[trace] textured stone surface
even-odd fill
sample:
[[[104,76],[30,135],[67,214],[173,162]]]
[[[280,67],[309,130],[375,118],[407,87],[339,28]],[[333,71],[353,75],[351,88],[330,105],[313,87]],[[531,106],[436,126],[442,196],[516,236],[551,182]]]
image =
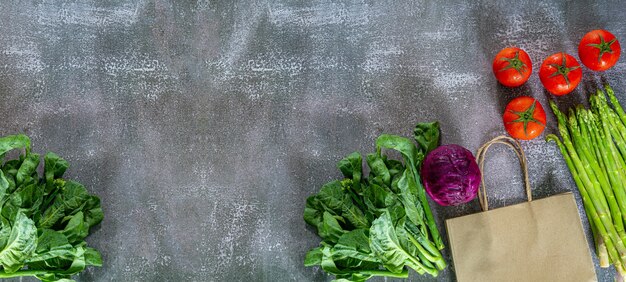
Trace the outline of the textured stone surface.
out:
[[[471,3],[456,1],[286,1],[166,1],[162,0],[0,1],[0,107],[2,114],[1,135],[24,132],[32,137],[35,151],[53,150],[70,161],[69,175],[101,197],[106,216],[100,227],[87,241],[103,252],[104,267],[90,269],[78,277],[78,281],[329,281],[320,269],[302,267],[305,252],[320,241],[301,219],[305,198],[317,191],[322,184],[340,176],[334,163],[351,151],[373,152],[375,137],[384,132],[409,136],[416,121],[440,120],[444,143],[457,143],[473,151],[490,138],[504,132],[500,118],[507,101],[522,94],[535,97],[547,106],[547,97],[536,74],[542,59],[561,50],[577,56],[577,42],[589,29],[604,28],[626,39],[622,13],[626,7],[620,2],[491,1]],[[536,198],[576,189],[568,171],[554,145],[539,139],[523,143],[530,163],[531,180]],[[523,201],[522,180],[514,155],[500,148],[493,150],[485,167],[493,207]],[[491,61],[498,50],[511,44],[521,47],[531,55],[535,72],[527,85],[511,90],[498,85],[491,72]],[[625,59],[605,74],[621,100],[626,104]],[[443,219],[479,211],[477,201],[460,207],[434,208],[444,237]],[[586,100],[580,86],[574,94],[556,99],[562,107]],[[585,84],[597,83],[599,76],[584,69]],[[455,280],[450,267],[437,278],[438,282]],[[612,281],[612,271],[598,270],[600,281]],[[411,274],[411,281],[429,281],[434,279]],[[550,113],[548,132],[555,132],[555,120]]]

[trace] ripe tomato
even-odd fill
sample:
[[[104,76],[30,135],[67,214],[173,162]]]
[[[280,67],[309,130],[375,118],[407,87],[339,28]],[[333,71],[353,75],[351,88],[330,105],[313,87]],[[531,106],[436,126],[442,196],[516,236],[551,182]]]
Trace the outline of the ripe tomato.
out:
[[[532,72],[532,64],[529,55],[522,49],[515,47],[509,47],[501,50],[495,57],[493,63],[493,72],[499,82],[508,87],[516,87],[526,83]]]
[[[621,50],[619,42],[615,36],[606,30],[594,30],[584,35],[584,36],[581,40],[578,48],[580,61],[590,69],[596,71],[604,71],[614,66],[619,58]]]
[[[539,75],[541,81],[544,87],[552,94],[559,96],[567,94],[574,90],[580,82],[582,77],[582,71],[578,62],[573,56],[565,53],[556,53],[546,58],[543,62],[540,68]]]
[[[534,98],[526,96],[521,96],[510,101],[505,110],[503,117],[505,128],[512,137],[517,139],[528,140],[532,139],[540,135],[546,127],[546,114],[541,104]]]

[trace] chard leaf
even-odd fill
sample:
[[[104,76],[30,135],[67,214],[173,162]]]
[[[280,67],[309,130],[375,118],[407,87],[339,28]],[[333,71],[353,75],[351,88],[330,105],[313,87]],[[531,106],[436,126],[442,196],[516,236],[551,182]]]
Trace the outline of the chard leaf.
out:
[[[342,263],[345,265],[351,265],[354,269],[342,269],[334,261],[332,253],[332,249],[328,246],[323,246],[321,250],[322,254],[321,267],[325,272],[336,275],[338,281],[364,281],[371,277],[371,275],[363,274],[359,273],[359,269],[365,269],[365,267],[370,267],[373,265],[365,263],[367,264],[362,267],[353,263]],[[351,260],[359,265],[361,261],[356,260]]]
[[[389,213],[385,212],[378,219],[374,220],[370,229],[370,247],[375,256],[380,259],[386,269],[394,273],[401,273],[405,264],[412,266],[415,259],[401,246]]]
[[[62,196],[62,200],[66,207],[66,212],[71,212],[83,206],[90,196],[87,191],[85,187],[81,184],[77,182],[73,181],[67,181],[63,189]]]
[[[63,202],[61,195],[57,195],[55,200],[52,205],[48,207],[38,221],[36,225],[40,228],[50,228],[54,226],[57,222],[65,216],[65,205]]]
[[[88,234],[89,229],[89,225],[85,224],[83,211],[80,211],[71,217],[71,218],[65,227],[61,232],[66,236],[68,240],[71,244],[75,244],[81,242]]]
[[[10,185],[9,181],[5,176],[2,170],[0,170],[0,201],[5,198],[10,187]]]
[[[319,206],[319,205],[317,201],[316,195],[314,195],[307,198],[304,213],[304,218],[305,222],[315,227],[316,228],[320,225],[323,220],[322,218],[323,214],[323,210]]]
[[[36,183],[31,183],[33,184],[24,185],[20,187],[15,191],[11,194],[10,199],[11,203],[16,207],[20,208],[28,215],[30,215],[37,211],[43,200],[43,187]]]
[[[397,176],[402,173],[405,169],[404,165],[400,161],[391,159],[386,159],[385,161],[385,165],[386,165],[390,174],[392,180]]]
[[[421,222],[426,222],[432,238],[438,249],[444,248],[443,241],[438,230],[431,211],[429,205],[425,190],[422,186],[420,176],[417,170],[423,159],[423,154],[419,152],[413,143],[409,140],[405,138],[391,135],[383,134],[376,140],[377,149],[380,153],[380,148],[386,148],[398,151],[402,154],[407,168],[404,177],[407,180],[408,190],[411,194],[415,193],[419,201],[412,202],[420,206],[416,210],[424,212],[424,217],[420,219],[413,217],[413,215],[408,215],[410,220],[419,226]],[[400,182],[401,178],[398,182],[398,188],[403,187]],[[410,194],[406,199],[411,198]],[[406,174],[407,170],[411,174]]]
[[[30,151],[31,143],[29,138],[26,135],[21,134],[17,135],[13,135],[7,136],[0,138],[0,155],[4,155],[5,153],[14,149],[25,148],[28,153]]]
[[[17,212],[7,243],[0,252],[0,263],[3,267],[6,273],[12,273],[17,271],[23,267],[25,262],[32,256],[35,251],[37,244],[37,231],[33,221],[28,218],[23,212]]]
[[[380,135],[376,141],[377,150],[379,153],[381,148],[393,149],[401,153],[408,169],[417,168],[418,160],[420,160],[420,155],[415,145],[408,139],[400,136],[385,134]]]
[[[54,230],[48,229],[43,229],[38,239],[38,244],[34,255],[28,260],[29,268],[32,266],[36,268],[49,269],[63,269],[69,266],[74,258],[75,249],[74,248],[63,234]]]
[[[394,204],[397,198],[393,192],[389,190],[384,186],[379,185],[375,184],[370,184],[366,190],[364,190],[364,197],[366,202],[371,209],[383,209]]]
[[[319,226],[318,231],[321,238],[325,241],[331,243],[336,243],[337,241],[345,232],[338,222],[336,218],[328,212],[323,212],[323,223]]]
[[[86,247],[84,257],[85,255],[85,264],[88,266],[102,266],[102,259],[100,253],[95,249],[90,247]]]
[[[342,235],[332,249],[333,257],[334,260],[341,260],[351,258],[361,261],[378,262],[378,259],[371,253],[369,235],[369,231],[366,229],[356,229]]]
[[[337,166],[346,178],[352,179],[355,185],[356,192],[360,192],[360,187],[359,187],[362,176],[362,158],[359,152],[353,152],[337,163]]]
[[[68,162],[60,157],[56,153],[48,152],[44,157],[44,175],[46,183],[46,192],[50,193],[53,188],[53,183],[55,178],[61,178],[69,166]]]
[[[438,122],[432,122],[428,123],[418,123],[414,130],[414,137],[419,146],[419,148],[424,156],[434,149],[439,145],[440,137],[440,127]]]
[[[16,176],[16,182],[17,186],[25,182],[26,182],[27,178],[31,177],[35,173],[40,161],[38,154],[31,153],[27,154],[24,160],[18,170]]]
[[[369,223],[363,212],[359,207],[355,205],[350,194],[346,193],[341,181],[332,181],[323,186],[317,196],[317,200],[330,209],[335,215],[339,215],[347,220],[354,228],[365,228],[369,227]]]
[[[85,222],[90,228],[98,224],[103,220],[104,216],[100,203],[100,199],[96,196],[90,196],[86,203],[84,209],[83,207],[83,211],[85,218]]]
[[[323,247],[319,247],[317,248],[312,249],[306,254],[304,262],[305,267],[306,266],[311,266],[320,265],[322,260],[322,256],[323,256],[321,249]]]
[[[68,162],[56,154],[52,152],[48,152],[44,157],[44,174],[46,181],[51,181],[56,178],[61,178],[69,166]]]
[[[424,217],[424,213],[419,201],[418,193],[412,177],[408,169],[403,172],[403,175],[397,180],[397,190],[400,191],[400,197],[405,209],[406,214],[409,219],[413,222],[418,225],[423,225]]]
[[[391,183],[391,176],[389,171],[382,157],[376,154],[368,154],[366,158],[370,171],[373,177],[380,177],[384,185],[389,186]]]
[[[74,258],[69,268],[63,271],[59,272],[60,274],[71,275],[78,273],[85,269],[86,265],[85,258],[85,249],[83,246],[79,245],[75,247]]]

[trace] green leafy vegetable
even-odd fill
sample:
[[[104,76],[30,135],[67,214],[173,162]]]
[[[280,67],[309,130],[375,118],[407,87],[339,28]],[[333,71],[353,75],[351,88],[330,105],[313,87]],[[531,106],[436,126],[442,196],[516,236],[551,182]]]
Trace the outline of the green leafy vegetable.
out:
[[[37,245],[37,237],[36,235],[37,231],[34,223],[25,215],[21,212],[18,212],[12,226],[10,234],[5,246],[4,246],[0,252],[0,263],[3,267],[6,273],[13,273],[23,267],[25,260],[33,254]]]
[[[434,149],[439,146],[440,134],[440,128],[438,122],[433,122],[429,123],[418,123],[414,130],[414,137],[419,146],[421,151],[424,156]]]
[[[420,144],[419,148],[407,138],[391,135],[381,135],[376,141],[377,153],[367,155],[365,159],[369,169],[369,175],[364,178],[362,165],[363,161],[361,154],[355,151],[338,162],[337,167],[345,178],[341,180],[332,181],[322,186],[318,193],[307,198],[304,213],[304,220],[315,228],[322,240],[320,246],[309,251],[306,255],[304,262],[305,266],[319,266],[326,272],[336,276],[336,281],[364,281],[375,276],[382,276],[398,278],[408,278],[407,266],[422,274],[426,273],[435,276],[447,266],[439,250],[444,247],[431,213],[424,189],[421,185],[418,169],[425,153],[437,146],[439,137],[439,128],[437,122],[417,125],[415,138]],[[404,162],[390,159],[382,153],[383,148],[399,151],[402,155]]]
[[[0,279],[14,277],[33,276],[43,281],[72,281],[71,276],[84,270],[86,266],[102,266],[102,258],[96,249],[88,247],[84,239],[89,235],[89,229],[102,221],[103,215],[99,198],[89,194],[84,186],[74,181],[66,181],[62,177],[69,166],[67,162],[54,153],[47,153],[44,157],[43,177],[38,177],[37,168],[40,163],[40,156],[30,152],[30,139],[23,134],[0,138],[0,155],[2,159],[9,150],[24,148],[24,153],[16,159],[7,160],[0,168]]]

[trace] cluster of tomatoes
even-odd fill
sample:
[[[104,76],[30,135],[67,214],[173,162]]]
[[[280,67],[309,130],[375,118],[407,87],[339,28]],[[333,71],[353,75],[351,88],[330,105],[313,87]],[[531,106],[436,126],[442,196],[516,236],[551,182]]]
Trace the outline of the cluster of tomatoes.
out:
[[[504,124],[507,131],[511,136],[518,139],[529,140],[539,136],[544,130],[546,123],[546,114],[540,103],[532,97],[523,96],[514,99],[508,104],[503,115]],[[566,95],[574,90],[580,82],[582,77],[582,70],[576,58],[571,55],[562,52],[548,56],[543,62],[539,71],[539,77],[546,90],[552,94],[558,96]],[[604,71],[614,66],[619,58],[621,50],[617,37],[605,30],[593,30],[585,35],[580,42],[578,48],[580,60],[586,67],[594,71]],[[493,71],[498,81],[506,87],[516,87],[525,83],[529,78],[532,72],[532,63],[528,54],[522,49],[515,47],[510,47],[502,50],[497,54],[493,62]]]

